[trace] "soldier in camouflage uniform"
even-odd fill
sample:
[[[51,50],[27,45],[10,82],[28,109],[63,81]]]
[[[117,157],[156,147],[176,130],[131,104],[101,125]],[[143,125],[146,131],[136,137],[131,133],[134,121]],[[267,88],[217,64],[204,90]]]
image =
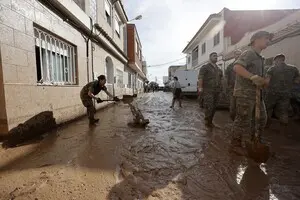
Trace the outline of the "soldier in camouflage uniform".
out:
[[[114,97],[108,92],[106,86],[105,88],[106,78],[104,75],[100,75],[97,81],[94,81],[87,84],[83,87],[80,93],[80,97],[83,104],[87,109],[87,113],[89,120],[90,124],[92,125],[98,122],[100,120],[94,118],[94,113],[95,115],[96,110],[93,103],[92,99],[94,99],[98,102],[96,103],[102,103],[103,101],[99,98],[94,95],[97,95],[102,89],[110,98],[114,98],[112,99],[116,101],[120,100],[116,97]]]
[[[284,131],[288,123],[288,108],[289,110],[291,96],[294,83],[299,82],[299,72],[297,68],[293,66],[285,64],[285,56],[282,54],[280,54],[274,57],[275,64],[274,67],[270,68],[267,72],[266,76],[269,83],[266,93],[266,104],[268,117],[268,121],[267,125],[269,126],[273,111],[276,106],[277,113],[281,124],[281,132],[285,132]]]
[[[236,98],[236,116],[233,124],[232,131],[233,135],[231,143],[234,151],[238,153],[246,153],[242,145],[242,141],[249,141],[252,139],[255,132],[255,116],[256,94],[256,87],[264,87],[267,83],[266,79],[263,76],[263,59],[260,54],[262,50],[266,48],[273,35],[265,31],[260,31],[251,36],[251,42],[247,50],[242,53],[242,54],[234,64],[234,70],[236,73],[236,79],[234,91],[234,95]],[[262,132],[266,122],[266,111],[264,101],[261,101],[260,128],[259,132]]]
[[[227,68],[226,69],[225,74],[227,85],[228,92],[227,93],[229,97],[230,103],[230,116],[232,120],[234,120],[236,112],[236,106],[235,99],[233,95],[233,92],[235,83],[236,75],[233,69],[234,63],[234,62],[230,64],[229,64]],[[236,61],[242,53],[241,50],[237,50],[234,52],[235,60]]]
[[[273,60],[267,59],[268,60],[264,60],[264,77],[266,77],[267,72],[272,66],[273,68]],[[266,103],[266,90],[268,89],[264,88],[262,89],[263,91],[263,98]]]
[[[198,90],[199,94],[203,99],[203,106],[205,110],[205,124],[210,127],[214,126],[212,122],[216,109],[217,105],[219,101],[219,96],[222,88],[221,81],[223,75],[222,72],[216,64],[217,62],[217,57],[218,59],[217,53],[214,52],[210,54],[210,62],[200,68],[198,79]]]

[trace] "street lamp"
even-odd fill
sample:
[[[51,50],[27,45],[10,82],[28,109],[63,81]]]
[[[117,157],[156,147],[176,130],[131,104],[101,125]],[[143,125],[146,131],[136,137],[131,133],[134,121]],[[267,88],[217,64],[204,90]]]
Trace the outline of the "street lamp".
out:
[[[142,15],[139,15],[134,18],[128,21],[128,22],[136,20],[141,20],[142,19]]]
[[[140,15],[136,16],[136,17],[132,19],[127,21],[127,22],[123,24],[121,25],[125,25],[132,21],[141,20],[142,19],[142,15]]]

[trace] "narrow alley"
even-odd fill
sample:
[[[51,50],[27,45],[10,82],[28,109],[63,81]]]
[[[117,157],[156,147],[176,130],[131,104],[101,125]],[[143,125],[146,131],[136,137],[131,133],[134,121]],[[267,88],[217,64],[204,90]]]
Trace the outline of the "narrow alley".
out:
[[[15,148],[0,151],[0,199],[6,200],[11,199],[19,200],[24,199],[40,200],[59,199],[102,200],[106,199],[127,200],[176,200],[211,200],[215,199],[230,200],[254,200],[258,199],[271,200],[295,200],[300,198],[300,186],[299,173],[300,165],[299,144],[300,138],[292,133],[288,138],[281,136],[274,131],[266,133],[266,140],[272,144],[272,149],[275,153],[267,163],[259,166],[242,157],[236,157],[228,153],[229,131],[230,124],[227,111],[218,111],[215,123],[222,128],[209,129],[205,128],[203,120],[203,113],[195,100],[183,100],[183,108],[169,109],[172,93],[157,92],[143,94],[136,99],[141,110],[150,123],[146,129],[131,128],[126,124],[133,119],[128,105],[120,103],[100,111],[96,114],[100,119],[100,125],[90,129],[86,118],[75,122],[50,133],[41,141]],[[300,128],[292,126],[292,131]]]

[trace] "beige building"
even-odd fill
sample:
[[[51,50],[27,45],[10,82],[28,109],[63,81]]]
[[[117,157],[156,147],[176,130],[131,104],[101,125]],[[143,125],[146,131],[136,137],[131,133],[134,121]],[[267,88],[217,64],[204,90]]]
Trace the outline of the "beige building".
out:
[[[128,81],[128,59],[124,49],[124,27],[128,20],[121,1],[98,0],[12,0],[10,1],[0,1],[0,101],[0,134],[6,134],[10,129],[43,111],[53,111],[57,123],[61,123],[85,114],[86,110],[81,103],[79,95],[81,88],[87,83],[96,79],[98,75],[103,74],[107,75],[107,86],[113,95],[133,94],[133,90]],[[107,104],[103,103],[97,106],[99,109]],[[104,99],[108,97],[102,93],[100,97]]]

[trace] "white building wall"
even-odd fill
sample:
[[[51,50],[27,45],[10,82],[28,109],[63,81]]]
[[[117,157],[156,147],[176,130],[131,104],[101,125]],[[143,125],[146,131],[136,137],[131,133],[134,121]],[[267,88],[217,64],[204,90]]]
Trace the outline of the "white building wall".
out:
[[[187,54],[187,68],[189,69],[194,68],[198,68],[207,62],[208,62],[209,58],[209,54],[213,52],[217,52],[219,56],[219,54],[223,53],[224,49],[224,31],[223,29],[225,24],[223,20],[220,21],[220,22],[215,25],[212,29],[208,30],[205,34],[201,39],[200,42],[197,42],[197,45],[191,45],[194,47],[189,49],[188,53]],[[192,53],[193,49],[195,49],[196,46],[198,46],[198,65],[194,66],[192,66]],[[220,43],[215,46],[214,45],[214,37],[219,31],[220,33]],[[202,44],[203,44],[206,43],[206,50],[204,54],[202,54]]]

